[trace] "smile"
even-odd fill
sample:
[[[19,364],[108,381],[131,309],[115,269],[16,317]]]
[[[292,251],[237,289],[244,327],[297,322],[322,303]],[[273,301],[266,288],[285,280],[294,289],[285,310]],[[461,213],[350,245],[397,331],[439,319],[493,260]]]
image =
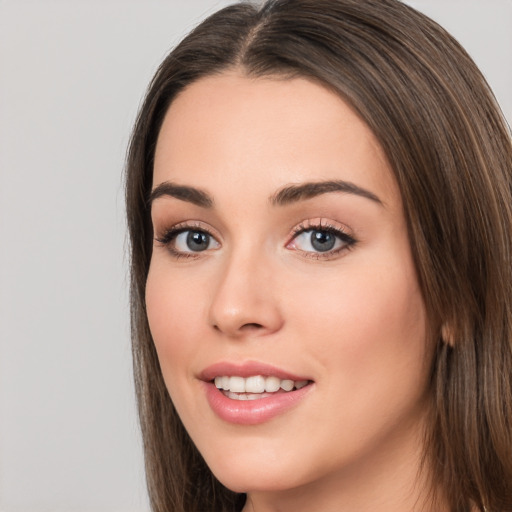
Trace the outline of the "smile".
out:
[[[217,389],[222,390],[224,395],[233,400],[256,400],[270,397],[279,392],[288,392],[301,389],[308,384],[308,380],[302,380],[296,381],[289,379],[281,379],[276,376],[269,376],[255,375],[244,378],[239,376],[216,376],[214,382]]]
[[[206,399],[212,412],[219,418],[228,423],[242,425],[255,425],[265,423],[294,409],[306,400],[312,393],[316,386],[314,381],[308,375],[292,373],[276,366],[256,361],[247,361],[240,364],[228,362],[219,362],[205,368],[198,376]]]

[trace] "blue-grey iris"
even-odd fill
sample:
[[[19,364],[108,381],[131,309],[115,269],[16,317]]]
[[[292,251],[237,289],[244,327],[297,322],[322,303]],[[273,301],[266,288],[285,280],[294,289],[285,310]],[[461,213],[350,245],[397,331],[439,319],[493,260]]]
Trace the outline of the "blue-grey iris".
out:
[[[320,252],[325,252],[331,250],[334,246],[336,242],[336,238],[335,235],[327,231],[313,231],[311,234],[311,244],[314,249]]]
[[[199,231],[190,231],[187,236],[186,242],[187,246],[191,251],[198,252],[206,250],[208,248],[210,241],[210,236],[206,233]]]

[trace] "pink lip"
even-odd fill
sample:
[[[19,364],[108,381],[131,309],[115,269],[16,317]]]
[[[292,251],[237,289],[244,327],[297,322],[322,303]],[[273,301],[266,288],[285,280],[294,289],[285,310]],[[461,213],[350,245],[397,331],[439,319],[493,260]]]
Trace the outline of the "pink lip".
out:
[[[212,365],[206,368],[199,374],[199,378],[204,381],[211,381],[217,376],[238,376],[246,378],[252,376],[258,375],[267,376],[275,376],[283,380],[287,379],[296,381],[307,380],[312,380],[305,376],[299,376],[283,370],[274,366],[264,363],[254,361],[250,361],[242,364],[238,364],[227,362],[220,362]]]
[[[236,400],[228,398],[223,392],[217,389],[212,381],[217,376],[234,376],[247,377],[255,375],[261,375],[266,376],[273,375],[283,380],[288,379],[296,381],[305,380],[311,380],[306,377],[300,377],[266,364],[255,362],[251,362],[240,365],[222,362],[211,366],[202,371],[200,375],[208,403],[215,414],[224,421],[234,424],[245,425],[255,425],[264,423],[298,405],[307,395],[313,387],[312,383],[298,390],[287,392],[278,392],[264,398],[253,400]]]

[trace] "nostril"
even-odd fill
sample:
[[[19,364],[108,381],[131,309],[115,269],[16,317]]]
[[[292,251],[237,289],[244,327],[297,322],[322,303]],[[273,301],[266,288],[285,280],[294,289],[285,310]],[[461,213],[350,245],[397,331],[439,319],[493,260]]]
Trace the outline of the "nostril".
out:
[[[262,324],[254,322],[247,322],[249,323],[244,323],[232,329],[230,325],[215,324],[212,326],[214,330],[220,333],[223,333],[229,336],[237,337],[249,335],[250,336],[254,333],[255,335],[263,333],[265,330],[265,326]]]
[[[247,323],[243,325],[242,325],[241,329],[246,330],[254,330],[263,328],[263,326],[261,324],[257,323]]]

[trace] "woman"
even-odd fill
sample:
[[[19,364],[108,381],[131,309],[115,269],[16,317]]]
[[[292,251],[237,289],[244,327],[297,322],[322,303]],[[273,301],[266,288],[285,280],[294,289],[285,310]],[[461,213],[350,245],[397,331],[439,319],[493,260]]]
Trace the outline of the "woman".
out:
[[[486,82],[464,50],[433,21],[395,0],[276,0],[257,7],[243,3],[223,9],[199,25],[164,61],[150,86],[134,130],[128,158],[127,204],[132,254],[132,318],[135,371],[150,496],[154,511],[380,510],[512,511],[512,278],[510,265],[512,216],[512,153],[510,135]]]

